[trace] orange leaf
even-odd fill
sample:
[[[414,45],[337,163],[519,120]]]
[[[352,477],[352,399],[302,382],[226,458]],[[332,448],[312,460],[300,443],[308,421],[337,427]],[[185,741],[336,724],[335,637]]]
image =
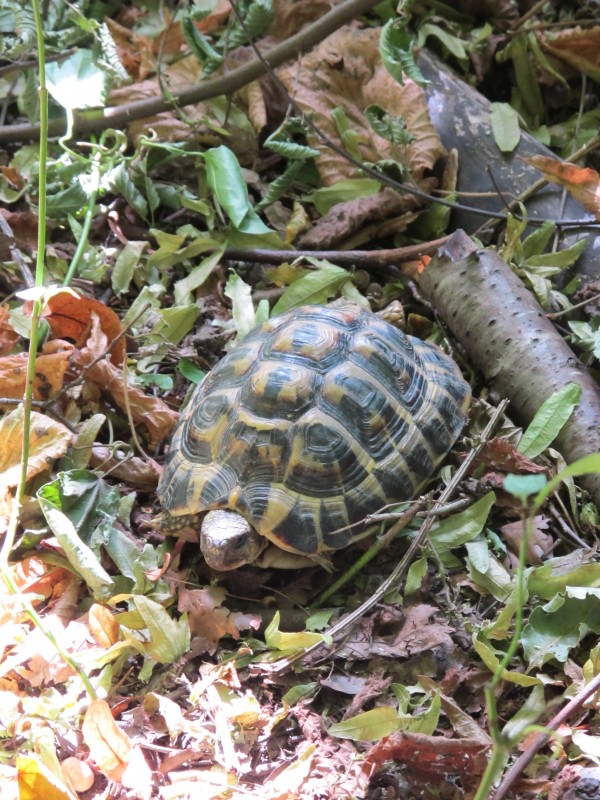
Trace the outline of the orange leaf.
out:
[[[89,335],[92,324],[92,314],[96,314],[99,318],[101,327],[109,343],[122,333],[122,327],[118,315],[103,303],[94,299],[77,296],[70,291],[63,291],[52,295],[47,302],[44,315],[51,328],[54,337],[72,339],[79,348],[84,345]],[[122,363],[125,355],[125,342],[121,337],[110,349],[112,361],[117,364]]]
[[[180,415],[171,409],[159,398],[146,395],[138,389],[128,386],[127,395],[130,410],[134,421],[144,424],[148,430],[149,436],[149,447],[154,448],[164,439],[168,436],[178,419]],[[126,408],[125,393],[122,371],[107,361],[100,361],[92,366],[89,370],[86,377],[95,382],[104,390],[108,391],[118,405],[122,408]]]
[[[46,400],[55,397],[62,388],[65,374],[72,349],[72,344],[61,342],[63,350],[58,352],[47,352],[55,348],[56,341],[44,345],[44,353],[36,357],[34,382],[33,387],[33,397],[37,400]],[[26,381],[27,361],[27,354],[22,353],[0,357],[0,397],[16,399],[21,399],[24,393]]]
[[[91,703],[86,712],[82,726],[82,733],[85,741],[90,751],[90,755],[104,775],[110,779],[120,783],[131,757],[133,746],[130,739],[117,725],[112,715],[109,705],[103,699]]]
[[[582,168],[567,162],[562,162],[552,158],[543,156],[532,156],[523,160],[540,170],[548,181],[565,187],[572,197],[579,202],[600,221],[600,175],[595,170],[588,168]]]
[[[40,413],[32,412],[27,471],[28,479],[48,469],[50,464],[65,453],[72,439],[72,434],[64,425]],[[0,451],[0,487],[16,486],[19,480],[21,455],[23,440],[23,411],[21,406],[0,420],[0,440],[2,444]]]

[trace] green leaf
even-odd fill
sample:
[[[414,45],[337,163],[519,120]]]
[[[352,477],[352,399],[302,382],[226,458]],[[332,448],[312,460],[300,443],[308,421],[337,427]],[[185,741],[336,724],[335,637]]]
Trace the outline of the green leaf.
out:
[[[199,369],[197,365],[189,359],[185,358],[179,361],[176,367],[177,371],[181,373],[185,378],[195,384],[199,384],[206,374],[203,370]]]
[[[162,342],[167,341],[173,344],[178,344],[184,336],[192,330],[198,315],[199,311],[198,307],[194,304],[182,306],[177,306],[161,309],[158,313],[159,319],[149,335],[147,339]]]
[[[291,160],[304,160],[320,156],[320,151],[314,148],[291,141],[281,140],[275,139],[272,134],[265,142],[265,147],[282,156]]]
[[[495,674],[499,666],[504,653],[493,648],[491,644],[481,632],[478,632],[473,635],[473,640],[474,648],[481,660],[491,673]],[[525,675],[517,671],[504,670],[502,674],[502,679],[509,682],[522,686],[532,686],[540,683],[540,679],[533,676]]]
[[[272,311],[273,317],[288,310],[302,305],[326,303],[329,298],[338,291],[349,280],[350,275],[345,269],[323,262],[319,262],[315,259],[309,259],[310,263],[326,264],[325,266],[300,278],[293,283],[278,300]]]
[[[171,618],[163,606],[146,597],[137,595],[133,599],[136,607],[141,616],[150,635],[150,640],[146,645],[146,650],[154,661],[165,664],[172,664],[182,657],[188,652],[190,644],[190,629],[186,613],[177,621]]]
[[[484,528],[491,508],[496,498],[494,492],[489,492],[476,502],[463,511],[449,517],[433,525],[430,532],[430,542],[442,559],[452,549],[461,546],[477,537]]]
[[[469,575],[474,584],[487,592],[500,602],[505,602],[510,596],[513,590],[513,582],[509,573],[496,557],[490,552],[486,541],[478,539],[472,542],[467,542],[465,546],[467,553],[466,563]]]
[[[134,211],[146,220],[148,211],[148,203],[142,194],[137,188],[131,178],[124,162],[120,162],[112,171],[109,178],[109,184],[112,190],[121,194]]]
[[[46,77],[49,92],[59,105],[68,110],[101,107],[105,105],[110,87],[110,81],[106,73],[101,70],[94,62],[94,58],[91,50],[79,49],[74,53],[62,60],[46,64]]]
[[[578,384],[569,383],[552,394],[542,405],[535,414],[534,418],[523,435],[518,445],[518,450],[529,458],[534,458],[542,452],[552,443],[572,414],[581,399],[582,389]]]
[[[522,633],[522,641],[524,652],[530,666],[539,668],[549,661],[554,660],[564,663],[568,658],[571,650],[576,647],[589,632],[600,633],[600,589],[590,588],[568,587],[564,596],[559,595],[543,607],[534,608]]]
[[[535,499],[535,508],[539,509],[545,500],[560,484],[565,479],[571,477],[576,477],[600,472],[600,453],[596,453],[584,457],[574,462],[563,469],[541,489]]]
[[[87,204],[88,198],[86,193],[78,181],[76,181],[66,189],[48,196],[47,201],[47,215],[53,218],[61,218],[71,214],[76,214],[82,210]]]
[[[531,270],[537,267],[550,267],[560,270],[567,268],[574,264],[585,248],[587,241],[587,237],[584,237],[569,247],[553,253],[544,253],[531,256],[524,261],[522,266]]]
[[[204,154],[207,170],[207,180],[218,201],[229,217],[235,228],[244,233],[257,235],[273,233],[259,218],[250,203],[246,185],[237,158],[230,149],[223,145],[209,150]]]
[[[382,27],[380,38],[380,52],[383,64],[390,75],[399,83],[403,85],[404,76],[410,78],[422,87],[429,83],[424,77],[415,62],[413,53],[414,39],[407,31],[405,21],[395,18],[390,20]]]
[[[251,291],[251,287],[247,284],[237,274],[232,273],[228,279],[224,291],[225,295],[231,299],[232,303],[232,316],[235,324],[237,335],[236,339],[243,339],[256,325],[256,316],[252,300]]]
[[[538,493],[546,485],[547,481],[546,476],[539,474],[531,474],[525,475],[507,474],[503,482],[503,488],[512,495],[520,499],[522,503],[525,503],[526,499],[532,495]]]
[[[501,152],[508,153],[512,152],[517,146],[520,140],[520,133],[518,113],[507,103],[496,102],[491,104],[491,110],[490,117],[494,138],[497,145]]]
[[[535,594],[547,600],[564,591],[570,586],[588,588],[600,588],[600,562],[589,562],[589,552],[585,550],[579,550],[564,556],[553,558],[543,564],[530,570],[527,579],[527,586],[530,593]]]
[[[100,563],[100,547],[103,538],[97,534],[99,523],[108,517],[115,518],[118,508],[118,493],[110,488],[93,473],[86,470],[73,470],[59,474],[56,480],[41,487],[37,494],[38,501],[49,525],[73,568],[84,580],[96,599],[105,599],[114,593],[114,581]]]
[[[381,185],[379,181],[372,178],[352,178],[338,181],[330,186],[321,188],[314,191],[302,198],[307,202],[312,202],[320,215],[324,215],[329,211],[331,207],[339,203],[353,200],[374,195],[379,191]]]
[[[125,246],[117,258],[111,276],[111,282],[113,290],[117,295],[125,293],[129,288],[134,272],[140,261],[141,256],[148,243],[143,241],[128,241]]]
[[[290,708],[292,707],[302,700],[310,698],[317,694],[320,687],[320,684],[316,682],[312,682],[307,684],[296,684],[282,696],[282,703]]]
[[[301,632],[293,633],[283,632],[279,631],[280,615],[277,610],[265,631],[265,641],[268,647],[280,651],[292,651],[306,649],[316,644],[325,643],[330,643],[331,639],[327,635],[313,632]]]
[[[273,203],[293,186],[296,178],[304,166],[302,161],[292,161],[281,175],[271,182],[263,198],[256,206],[257,211],[260,211]]]
[[[424,47],[428,37],[432,36],[440,41],[452,55],[460,61],[466,61],[468,58],[468,54],[462,41],[439,26],[432,23],[424,23],[419,27],[418,34],[418,47]]]
[[[542,253],[548,244],[556,229],[556,225],[551,220],[546,220],[540,227],[536,229],[523,240],[522,245],[522,253],[524,260],[536,255]]]
[[[424,578],[427,572],[427,558],[421,558],[414,561],[409,568],[405,584],[405,595],[408,596],[419,590],[422,584]]]
[[[377,741],[398,729],[399,725],[399,718],[395,709],[388,706],[383,706],[357,715],[329,727],[328,731],[330,735],[355,741]]]
[[[370,105],[365,110],[365,114],[373,130],[380,136],[395,145],[407,145],[416,139],[407,129],[405,120],[400,116],[390,114],[384,109],[377,105]]]
[[[205,282],[220,262],[225,248],[224,244],[220,249],[211,254],[201,261],[201,263],[192,269],[186,277],[176,282],[174,288],[174,298],[176,305],[183,305],[193,302],[193,292]]]

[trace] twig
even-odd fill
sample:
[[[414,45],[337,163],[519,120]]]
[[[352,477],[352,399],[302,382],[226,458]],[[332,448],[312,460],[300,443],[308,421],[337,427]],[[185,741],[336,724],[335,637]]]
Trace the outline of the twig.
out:
[[[546,744],[550,737],[551,733],[542,733],[537,736],[507,772],[491,800],[504,800],[517,779],[522,773],[538,751]],[[549,732],[554,731],[568,719],[575,711],[579,709],[588,698],[600,689],[600,674],[597,675],[560,710],[545,727]]]
[[[384,250],[274,250],[243,248],[227,248],[224,253],[224,259],[262,263],[276,264],[298,258],[312,258],[331,261],[339,265],[364,267],[362,266],[381,267],[390,266],[400,263],[419,260],[422,256],[435,251],[448,240],[450,236],[446,236],[439,239],[419,244]]]
[[[172,98],[158,97],[137,101],[117,107],[109,107],[89,112],[74,114],[73,133],[96,131],[109,127],[124,127],[130,122],[152,116],[177,107],[189,105],[223,95],[228,95],[257,79],[265,72],[264,64],[256,59],[233,70],[227,74],[202,82],[182,91],[173,93]],[[266,61],[274,68],[308,51],[339,28],[377,5],[378,0],[346,0],[316,21],[273,48],[265,54]],[[39,139],[40,129],[38,125],[22,124],[0,127],[0,143]],[[63,119],[51,121],[48,128],[48,136],[52,137],[65,134],[67,122]]]
[[[329,636],[333,639],[352,626],[367,613],[389,592],[397,588],[411,564],[415,555],[425,542],[435,517],[429,514],[401,560],[389,576],[364,603],[341,620],[328,631]],[[481,435],[481,442],[467,456],[456,472],[452,480],[444,490],[433,507],[434,511],[447,503],[449,498],[472,465],[496,427],[508,404],[509,400],[502,400],[499,404]],[[323,643],[318,643],[291,656],[269,664],[263,662],[249,667],[251,671],[263,674],[278,674],[287,670],[291,665],[323,647]]]

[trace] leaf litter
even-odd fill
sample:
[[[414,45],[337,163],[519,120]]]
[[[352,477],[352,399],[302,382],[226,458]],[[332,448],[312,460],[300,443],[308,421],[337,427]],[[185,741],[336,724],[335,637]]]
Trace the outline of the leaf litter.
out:
[[[161,460],[190,379],[197,381],[219,359],[224,343],[265,317],[268,297],[276,310],[343,295],[376,308],[399,296],[410,305],[409,322],[431,315],[397,270],[369,275],[310,258],[296,264],[291,246],[327,249],[410,242],[429,210],[421,197],[394,192],[327,147],[313,132],[287,119],[285,104],[267,80],[255,81],[225,104],[215,99],[128,124],[129,150],[107,166],[76,289],[47,291],[42,312],[49,332],[35,363],[27,492],[19,512],[11,490],[19,480],[23,422],[19,406],[26,382],[26,343],[32,302],[11,296],[22,280],[14,269],[2,276],[3,305],[0,314],[0,397],[3,401],[0,516],[5,531],[17,511],[21,522],[7,575],[17,593],[1,587],[0,710],[8,766],[1,768],[8,798],[117,797],[246,797],[287,798],[409,796],[474,797],[492,747],[483,690],[507,648],[517,604],[516,555],[523,539],[525,482],[508,491],[505,477],[549,479],[564,464],[552,445],[579,401],[570,390],[558,393],[524,435],[511,425],[484,445],[459,497],[468,503],[437,521],[402,595],[397,587],[341,640],[332,644],[327,629],[371,594],[399,561],[419,523],[412,524],[350,583],[327,600],[325,616],[310,608],[331,579],[319,569],[287,573],[251,568],[215,579],[198,556],[194,527],[173,537],[163,527],[153,498]],[[408,77],[399,85],[384,67],[379,49],[380,28],[354,25],[341,30],[277,74],[296,104],[337,147],[422,191],[453,190],[449,155],[430,121],[424,90]],[[597,511],[566,478],[566,491],[530,519],[525,559],[530,600],[520,650],[514,655],[498,697],[504,720],[537,723],[539,708],[566,690],[572,694],[597,672],[598,654],[587,632],[597,632],[599,568],[586,544],[598,524]],[[197,83],[214,68],[204,56],[229,57],[226,39],[235,28],[228,2],[185,24],[131,5],[105,23],[122,72],[132,81],[110,91],[110,104],[123,105]],[[533,52],[549,86],[557,79],[529,36],[494,66],[490,54],[517,18],[514,3],[463,3],[448,17],[414,16],[420,39],[465,66],[470,58],[478,76]],[[53,206],[48,264],[54,282],[63,280],[83,218],[87,166],[64,154],[49,165]],[[1,243],[8,261],[15,243],[28,258],[34,249],[34,148],[12,148],[0,180],[3,217],[16,234]],[[549,305],[556,294],[545,281],[578,256],[541,253],[552,233],[528,240],[517,223],[509,224],[503,255]],[[598,31],[573,27],[558,34],[535,32],[543,50],[569,64],[568,81],[581,72],[595,79],[597,65],[587,45]],[[596,214],[597,172],[537,161],[544,170]],[[284,39],[323,14],[320,3],[276,3],[272,37]],[[556,745],[521,782],[519,796],[551,791],[551,776],[568,763],[568,743]],[[271,270],[226,259],[226,247],[285,247],[290,249],[288,262]],[[294,671],[269,670],[281,656],[317,643],[322,649]],[[483,10],[497,28],[485,54],[468,15]],[[48,636],[92,678],[96,697],[85,697],[78,671],[49,643]],[[540,107],[518,103],[524,78],[514,93],[520,124],[539,122]],[[571,741],[593,760],[594,718]],[[489,412],[479,410],[463,444],[473,445]],[[336,571],[343,572],[363,545],[336,555]],[[246,45],[233,50],[230,64],[244,63],[253,53]],[[284,132],[280,146],[269,150],[266,137]],[[46,633],[31,625],[32,611],[41,614]],[[579,341],[593,340],[593,320]],[[427,319],[438,342],[444,334]]]

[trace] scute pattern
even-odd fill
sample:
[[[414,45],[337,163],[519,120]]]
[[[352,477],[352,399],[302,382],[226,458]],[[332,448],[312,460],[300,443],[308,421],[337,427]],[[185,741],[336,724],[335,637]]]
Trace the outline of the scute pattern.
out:
[[[193,394],[176,430],[157,493],[163,505],[174,517],[222,507],[241,513],[259,533],[285,550],[310,555],[347,546],[361,531],[360,527],[348,528],[387,504],[411,498],[450,449],[465,423],[471,392],[453,361],[435,346],[404,335],[376,315],[351,305],[337,307],[307,306],[277,317],[251,332],[206,377]]]

